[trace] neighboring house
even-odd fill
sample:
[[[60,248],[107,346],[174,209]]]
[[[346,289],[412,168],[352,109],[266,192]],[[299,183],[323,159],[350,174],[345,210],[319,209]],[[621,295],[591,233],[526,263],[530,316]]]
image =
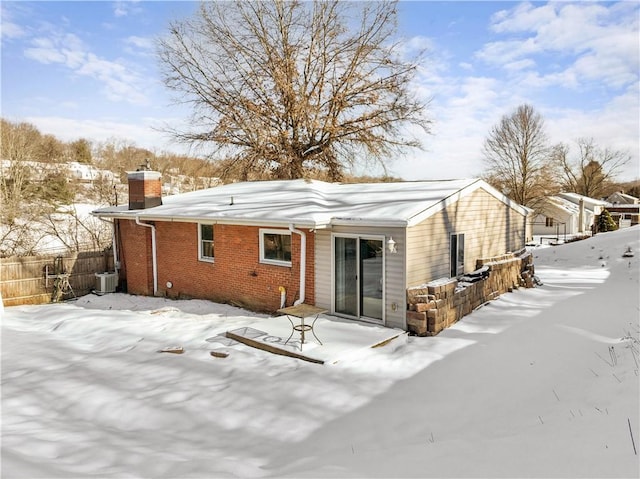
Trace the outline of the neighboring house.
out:
[[[578,233],[578,225],[579,207],[566,199],[556,196],[550,196],[545,198],[538,210],[539,214],[534,217],[533,226],[533,234],[541,236],[552,236],[557,237],[567,235],[573,235]]]
[[[610,206],[606,208],[609,213],[620,229],[621,228],[630,227],[638,224],[640,216],[640,204],[628,204],[624,205],[620,204],[614,206]]]
[[[614,206],[621,205],[637,205],[640,203],[640,199],[630,195],[621,192],[617,192],[612,194],[608,197],[606,199],[607,202]]]
[[[254,309],[274,311],[280,307],[283,288],[286,305],[303,302],[326,308],[331,314],[403,329],[407,328],[407,289],[437,279],[455,277],[476,270],[477,260],[524,249],[528,211],[479,179],[360,184],[342,184],[308,180],[272,181],[237,183],[161,198],[161,175],[151,170],[129,173],[129,205],[96,210],[93,215],[114,221],[115,249],[121,284],[129,293],[184,298],[200,298],[236,304]]]
[[[99,169],[92,165],[76,162],[68,162],[67,166],[71,175],[79,181],[83,183],[92,183],[100,180],[104,180],[110,182],[115,182],[115,176],[113,172]]]
[[[14,162],[11,160],[0,160],[0,174],[6,178],[10,178],[15,171],[23,171],[22,168],[24,168],[28,174],[27,177],[30,181],[42,182],[46,180],[49,175],[64,173],[68,173],[67,163],[48,163],[24,160]]]
[[[82,183],[92,183],[98,180],[106,180],[110,182],[117,181],[113,172],[106,170],[102,170],[90,165],[77,162],[63,162],[65,163],[49,162],[19,161],[19,165],[29,169],[29,179],[32,181],[46,181],[48,175],[55,174],[64,174]],[[10,176],[12,171],[11,167],[12,163],[10,160],[0,160],[0,172],[5,176]]]
[[[558,193],[557,195],[546,197],[538,209],[538,214],[533,221],[533,234],[543,236],[560,236],[582,234],[591,232],[596,219],[607,205],[606,201],[594,199],[574,193]]]
[[[592,214],[595,216],[599,215],[602,211],[608,205],[607,201],[603,200],[599,200],[575,193],[558,193],[557,196],[565,199],[580,207],[583,204],[587,212]],[[588,222],[585,222],[585,227],[590,226]]]
[[[628,227],[639,224],[640,212],[640,200],[633,196],[619,192],[611,194],[607,199],[609,205],[606,209],[608,210],[614,220],[620,228]]]

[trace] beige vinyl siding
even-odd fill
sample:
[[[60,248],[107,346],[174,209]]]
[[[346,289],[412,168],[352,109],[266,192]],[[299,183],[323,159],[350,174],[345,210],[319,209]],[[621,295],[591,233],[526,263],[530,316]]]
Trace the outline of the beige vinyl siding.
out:
[[[331,254],[331,230],[316,230],[315,235],[315,298],[316,306],[329,310],[331,310],[331,263],[332,259]]]
[[[386,240],[391,236],[396,243],[398,253],[392,254],[385,250],[385,326],[406,329],[405,320],[406,294],[404,270],[405,248],[405,230],[401,228],[347,227],[341,226],[323,230],[316,230],[315,245],[315,257],[316,261],[315,274],[315,297],[317,306],[332,310],[332,247],[331,242],[332,234],[347,234],[369,236],[384,236],[386,249]]]
[[[465,259],[464,268],[465,272],[474,271],[477,258],[499,255],[511,251],[516,251],[524,247],[525,235],[525,216],[506,205],[482,189],[478,189],[469,195],[462,198],[455,203],[438,212],[421,223],[407,230],[407,287],[413,286],[436,279],[450,276],[450,234],[465,234]]]

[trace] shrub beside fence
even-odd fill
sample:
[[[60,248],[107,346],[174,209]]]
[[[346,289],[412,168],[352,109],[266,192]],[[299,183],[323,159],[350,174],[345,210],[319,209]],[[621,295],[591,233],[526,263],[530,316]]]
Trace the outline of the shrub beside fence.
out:
[[[96,251],[94,252],[83,252],[64,255],[12,257],[0,258],[0,292],[5,306],[12,306],[26,304],[41,304],[51,302],[56,273],[68,273],[69,284],[77,297],[88,293],[95,289],[96,281],[95,274],[113,270],[113,255],[108,251]]]

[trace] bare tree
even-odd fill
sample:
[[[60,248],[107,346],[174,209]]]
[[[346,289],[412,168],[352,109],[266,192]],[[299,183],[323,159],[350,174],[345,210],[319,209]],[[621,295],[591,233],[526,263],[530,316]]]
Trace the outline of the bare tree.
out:
[[[39,246],[45,234],[34,228],[34,224],[43,218],[36,213],[26,213],[30,216],[24,216],[14,221],[10,224],[0,224],[0,257],[20,256],[36,254]]]
[[[91,164],[92,162],[92,145],[90,141],[83,138],[77,140],[69,143],[66,146],[67,151],[66,154],[68,160]]]
[[[577,157],[572,159],[570,155],[570,147],[564,144],[560,144],[554,147],[553,158],[562,173],[562,185],[565,190],[594,198],[598,198],[606,195],[615,189],[614,180],[619,169],[630,161],[630,155],[622,151],[598,147],[592,139],[581,138],[575,141],[578,149]]]
[[[213,147],[211,157],[222,158],[222,175],[243,178],[300,178],[311,171],[324,170],[331,179],[338,179],[358,160],[369,159],[383,166],[390,155],[421,144],[406,134],[408,125],[418,125],[427,133],[431,125],[425,114],[427,104],[412,94],[411,84],[420,62],[421,53],[409,60],[401,59],[400,45],[395,39],[396,2],[287,1],[251,2],[237,0],[233,2],[203,2],[195,17],[171,23],[168,36],[159,41],[158,52],[166,86],[176,93],[178,100],[192,106],[191,129],[172,132],[177,138],[196,145]]]
[[[1,120],[0,163],[0,223],[10,225],[19,217],[35,193],[35,186],[32,180],[32,168],[30,164],[35,147],[40,137],[40,133],[33,125],[26,123],[15,124],[3,119]]]
[[[490,133],[484,144],[483,151],[487,170],[484,176],[487,181],[500,190],[513,200],[521,204],[535,209],[542,198],[552,190],[555,182],[544,125],[544,121],[541,115],[535,111],[533,107],[525,104],[518,107],[512,114],[503,116],[500,122],[492,128]]]
[[[96,178],[94,178],[87,190],[88,199],[100,205],[106,205],[117,206],[115,203],[115,188],[117,187],[115,181],[114,176],[104,173],[99,173]]]
[[[49,240],[53,240],[69,252],[75,252],[104,249],[111,244],[111,227],[106,223],[94,217],[80,214],[75,206],[65,206],[41,216],[36,228]]]
[[[16,161],[32,161],[35,150],[41,139],[41,134],[34,125],[25,122],[19,123],[13,123],[4,119],[0,119],[0,126],[1,140],[0,145],[0,155],[3,160]]]
[[[64,159],[65,145],[54,136],[50,134],[43,135],[34,153],[34,158],[36,161],[48,163],[55,162],[59,162]]]

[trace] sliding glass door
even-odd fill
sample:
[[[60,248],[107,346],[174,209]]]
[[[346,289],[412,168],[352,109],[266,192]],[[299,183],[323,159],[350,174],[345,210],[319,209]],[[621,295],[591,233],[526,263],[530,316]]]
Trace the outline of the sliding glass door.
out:
[[[365,239],[360,239],[360,255],[359,262],[361,282],[360,283],[360,315],[369,318],[382,320],[383,286],[383,241],[379,240]]]
[[[358,239],[347,237],[335,237],[334,261],[335,267],[335,312],[351,316],[358,316],[358,254],[357,249]]]
[[[383,313],[384,243],[382,239],[366,237],[344,236],[334,236],[334,312],[357,318],[371,319],[379,321],[383,320]]]

